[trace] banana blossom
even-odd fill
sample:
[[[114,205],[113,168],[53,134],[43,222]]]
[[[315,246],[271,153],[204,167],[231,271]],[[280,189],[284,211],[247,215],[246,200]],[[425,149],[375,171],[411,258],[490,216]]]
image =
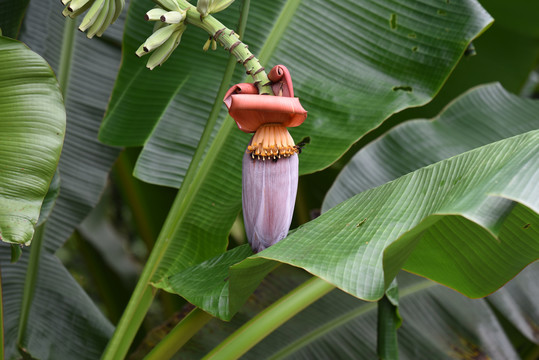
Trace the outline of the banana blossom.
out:
[[[283,239],[287,235],[292,219],[298,184],[298,156],[299,150],[286,127],[300,126],[307,117],[307,112],[301,105],[298,98],[294,97],[292,81],[288,70],[283,65],[276,65],[268,75],[275,96],[259,95],[257,87],[253,84],[243,83],[234,85],[226,94],[224,100],[230,114],[234,119],[239,129],[245,132],[254,134],[243,156],[242,171],[242,198],[244,222],[248,240],[254,252],[259,252]]]

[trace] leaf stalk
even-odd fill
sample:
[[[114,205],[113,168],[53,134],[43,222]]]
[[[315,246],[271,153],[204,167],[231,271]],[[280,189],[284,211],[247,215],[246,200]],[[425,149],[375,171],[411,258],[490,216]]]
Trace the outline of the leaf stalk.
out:
[[[250,349],[276,329],[305,308],[334,289],[335,286],[318,277],[313,277],[274,303],[242,326],[210,352],[202,359],[210,360],[238,359]]]

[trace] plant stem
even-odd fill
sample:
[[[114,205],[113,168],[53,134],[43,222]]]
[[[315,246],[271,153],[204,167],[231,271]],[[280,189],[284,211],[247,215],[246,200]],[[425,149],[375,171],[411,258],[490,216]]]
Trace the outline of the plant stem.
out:
[[[233,75],[234,57],[229,62],[218,92],[218,100],[211,112],[203,134],[199,143],[181,187],[177,195],[157,240],[139,279],[131,298],[103,355],[102,360],[112,360],[124,358],[139,327],[153,300],[156,291],[151,287],[150,282],[158,267],[160,262],[164,255],[177,228],[182,221],[188,207],[194,196],[198,185],[202,182],[196,180],[204,175],[204,169],[210,167],[216,157],[208,157],[201,163],[204,153],[210,142],[212,132],[216,124],[221,103],[220,101],[224,96]],[[214,23],[215,29],[209,27],[210,34],[214,34],[220,29],[226,28],[211,16],[205,17],[204,22],[200,21],[200,15],[195,9],[193,14],[192,5],[180,0],[185,9],[190,7],[188,14],[190,22],[195,25],[204,23],[205,28]],[[232,121],[224,121],[211,147],[221,147],[232,126]],[[259,77],[263,75],[267,78],[266,72],[262,71],[257,74]],[[239,34],[243,33],[243,29],[239,29]],[[247,55],[243,51],[240,56]],[[242,10],[242,17],[246,15]],[[232,31],[227,29],[229,34]],[[234,51],[230,51],[235,55]]]
[[[160,341],[144,359],[145,360],[166,360],[171,358],[180,348],[210,320],[214,318],[213,317],[199,308],[195,308]]]
[[[58,72],[58,79],[62,94],[65,102],[66,98],[72,59],[73,53],[73,47],[75,30],[76,24],[75,20],[71,18],[67,16],[64,24],[62,44],[60,56],[60,60]]]
[[[31,304],[33,298],[39,265],[39,261],[42,247],[45,223],[36,228],[30,249],[30,257],[28,263],[24,286],[21,308],[21,314],[20,314],[17,340],[18,346],[22,345],[24,336],[26,332],[27,324],[30,312]]]
[[[248,46],[240,40],[240,36],[237,36],[233,30],[227,28],[220,22],[212,16],[208,16],[202,19],[200,13],[189,3],[185,0],[177,0],[181,8],[187,11],[187,17],[186,22],[201,28],[209,33],[215,40],[220,42],[227,51],[234,55],[238,62],[243,64],[247,73],[253,77],[254,83],[258,88],[260,94],[269,95],[273,94],[270,85],[271,83],[268,78],[264,68],[256,57],[248,50]],[[249,2],[244,2],[242,12],[242,14],[247,13],[249,8]],[[245,26],[246,20],[240,18],[240,25]]]
[[[287,321],[302,310],[335,288],[333,285],[317,277],[313,277],[286,295],[264,310],[241,327],[203,358],[206,359],[237,359],[245,353],[277,328]]]
[[[389,300],[386,295],[378,301],[378,320],[377,343],[377,350],[379,359],[386,360],[398,360],[398,355],[397,330],[398,324],[397,308]]]
[[[0,360],[4,360],[5,356],[5,341],[4,324],[3,295],[2,287],[1,268],[0,271]]]
[[[271,360],[284,359],[299,350],[306,347],[311,343],[349,322],[374,310],[378,307],[376,302],[370,302],[349,311],[335,318],[331,321],[326,322],[319,327],[310,331],[292,342],[267,359]],[[415,285],[407,287],[400,294],[401,298],[407,297],[425,289],[429,288],[435,285],[435,283],[430,281],[423,281]]]

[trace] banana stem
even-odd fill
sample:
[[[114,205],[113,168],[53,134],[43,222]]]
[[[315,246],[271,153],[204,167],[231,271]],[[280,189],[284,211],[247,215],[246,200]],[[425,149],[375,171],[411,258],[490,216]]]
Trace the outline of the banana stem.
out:
[[[172,358],[191,337],[199,331],[206,323],[210,321],[213,317],[202,310],[198,308],[195,308],[165,336],[165,338],[156,345],[149,354],[144,357],[144,360],[166,360]]]
[[[169,245],[177,226],[182,222],[185,211],[196,191],[190,184],[195,184],[195,188],[200,182],[195,179],[204,172],[204,165],[198,166],[211,139],[211,133],[216,123],[218,112],[216,107],[211,114],[188,171],[167,218],[152,250],[129,302],[103,355],[101,360],[112,360],[124,358],[152,302],[156,292],[152,287],[150,283]],[[220,99],[222,99],[232,77],[234,62],[227,66],[219,92]],[[212,144],[218,146],[222,144],[232,126],[232,122],[224,122]],[[192,5],[183,0],[177,0],[183,9],[191,8],[188,17],[189,22],[194,24],[201,23],[200,15],[195,9],[192,13]],[[225,27],[213,17],[209,16],[204,19],[205,26],[209,29],[210,35]],[[257,79],[263,75],[267,80],[267,76],[263,70],[257,74]],[[243,10],[248,9],[249,1],[245,1],[246,5]],[[242,11],[242,16],[247,16],[246,11]],[[244,28],[237,30],[242,33]],[[210,157],[207,162],[214,160]],[[231,52],[234,54],[234,48]]]
[[[258,87],[260,94],[269,95],[273,94],[270,85],[271,83],[268,78],[264,68],[258,59],[248,50],[248,46],[240,40],[240,38],[233,30],[229,29],[212,16],[201,18],[201,14],[190,4],[185,0],[177,0],[179,5],[183,10],[187,10],[187,14],[186,23],[194,25],[206,31],[228,51],[236,57],[237,61],[243,65],[246,70],[246,73],[252,77],[256,86]]]
[[[242,326],[204,357],[203,360],[227,360],[238,359],[250,349],[272,332],[295,315],[334,289],[335,286],[318,277],[313,277],[286,295],[264,310]]]

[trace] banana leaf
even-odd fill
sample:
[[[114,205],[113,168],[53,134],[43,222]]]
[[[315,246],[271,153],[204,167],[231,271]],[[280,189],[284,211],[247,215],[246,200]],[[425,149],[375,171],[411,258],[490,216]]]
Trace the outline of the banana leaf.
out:
[[[475,1],[462,1],[425,8],[415,1],[404,4],[361,2],[293,2],[252,3],[245,39],[264,64],[284,63],[291,70],[298,94],[309,111],[310,120],[292,132],[296,140],[310,135],[311,142],[300,162],[301,172],[306,173],[322,169],[337,159],[359,138],[377,126],[392,113],[428,102],[437,92],[464,52],[468,43],[488,27],[492,19]],[[109,144],[130,146],[145,144],[134,173],[140,178],[153,183],[177,187],[181,185],[198,139],[214,102],[219,83],[218,75],[225,66],[226,56],[203,54],[200,48],[208,36],[191,27],[183,37],[182,43],[165,65],[151,72],[143,68],[145,59],[138,59],[132,54],[150,33],[152,24],[141,24],[140,20],[149,7],[142,1],[133,1],[128,13],[122,65],[100,133],[100,139]],[[226,246],[228,233],[240,207],[240,173],[241,155],[248,141],[248,136],[232,129],[231,120],[220,113],[218,140],[205,151],[209,159],[202,165],[194,187],[187,191],[190,199],[183,209],[178,225],[170,236],[173,240],[152,280],[157,284],[164,277],[223,252]],[[226,24],[234,24],[237,17],[233,7],[218,16]],[[204,70],[194,75],[194,63],[202,64]],[[273,27],[268,39],[259,33],[261,28],[266,33]],[[325,43],[332,45],[319,52]],[[320,23],[321,13],[326,21]]]
[[[325,1],[293,2],[275,1],[270,3],[255,2],[251,6],[245,39],[255,54],[260,53],[262,63],[268,66],[283,63],[291,70],[297,94],[309,113],[309,119],[303,126],[292,130],[292,135],[299,140],[306,136],[311,137],[311,144],[300,164],[302,174],[325,168],[339,157],[360,137],[377,126],[388,116],[405,108],[426,103],[435,95],[464,52],[468,43],[488,27],[492,19],[475,1],[455,1],[430,5],[411,1],[407,3],[356,1]],[[179,48],[162,67],[151,72],[142,68],[145,61],[132,55],[150,33],[152,24],[141,24],[140,20],[148,9],[147,2],[133,1],[128,15],[122,65],[99,136],[105,143],[128,146],[146,144],[136,174],[146,181],[176,187],[181,184],[196,142],[210,112],[215,97],[226,58],[222,52],[203,54],[201,48],[208,35],[194,29],[188,29]],[[236,24],[237,13],[231,8],[217,16],[225,25]],[[260,29],[268,31],[276,24],[280,25],[267,39]],[[203,70],[194,73],[194,64],[202,64]],[[225,116],[222,106],[221,119]]]
[[[16,358],[20,351],[37,358],[70,359],[94,359],[100,356],[114,328],[82,288],[57,258],[55,253],[65,242],[98,201],[107,182],[108,173],[119,152],[118,148],[111,148],[98,142],[97,134],[119,64],[121,50],[120,45],[125,14],[111,27],[101,39],[88,40],[84,34],[76,31],[76,23],[65,19],[61,14],[63,7],[61,2],[52,0],[44,1],[30,1],[18,37],[33,50],[45,58],[60,80],[67,116],[67,131],[59,163],[60,181],[59,195],[44,225],[42,246],[30,248],[38,254],[32,259],[26,250],[17,264],[9,264],[9,248],[0,248],[2,256],[2,275],[4,298],[15,305],[5,312],[6,358]],[[35,280],[31,281],[24,277],[25,272],[37,274]],[[21,306],[22,298],[29,295],[32,301]],[[1,13],[0,18],[9,17],[10,13]],[[66,334],[70,334],[70,342],[65,341]],[[20,319],[24,314],[26,321],[21,324]],[[22,288],[26,281],[27,289]],[[21,333],[21,327],[27,329]]]
[[[8,243],[29,245],[32,239],[42,204],[57,167],[65,132],[66,115],[59,86],[48,64],[38,55],[19,42],[5,37],[0,37],[0,59],[3,65],[0,71],[0,132],[2,136],[0,140],[0,239]]]
[[[356,194],[383,184],[422,167],[495,141],[539,128],[539,102],[531,99],[521,98],[506,91],[497,83],[474,88],[448,105],[447,109],[433,119],[418,119],[401,124],[357,153],[342,170],[324,199],[322,211],[326,211]]]
[[[537,282],[533,280],[539,270],[538,263],[527,268],[513,280],[487,298],[472,300],[431,281],[402,272],[397,277],[400,290],[400,311],[404,321],[398,332],[400,359],[443,359],[466,358],[473,355],[484,355],[491,359],[525,358],[530,355],[511,340],[515,337],[504,324],[498,312],[512,309],[502,314],[516,314],[517,318],[510,318],[513,325],[522,324],[523,314],[532,314],[525,325],[526,332],[538,325],[534,303],[538,289]],[[339,290],[334,290],[291,319],[244,355],[245,359],[363,358],[376,358],[376,303],[362,301]],[[286,267],[281,267],[265,278],[260,287],[231,322],[213,320],[176,354],[175,359],[200,359],[255,314],[308,278],[304,272]],[[539,340],[536,336],[529,344],[537,346]]]
[[[534,186],[539,172],[537,153],[537,130],[529,132],[490,144],[420,169],[377,187],[363,192],[333,208],[320,217],[299,228],[281,242],[264,251],[241,262],[241,258],[249,255],[245,248],[239,247],[211,260],[172,275],[162,282],[162,286],[185,297],[191,302],[224,319],[229,319],[259,282],[261,278],[281,262],[300,267],[334,284],[345,291],[365,300],[378,300],[401,267],[451,287],[470,297],[481,297],[493,292],[539,256],[538,235],[534,225],[537,221],[537,190]],[[447,108],[443,114],[460,114],[469,134],[474,132],[497,137],[499,132],[490,132],[475,120],[484,115],[469,111],[462,113],[461,103],[473,99],[476,106],[492,111],[492,118],[497,109],[488,105],[492,100],[499,101],[511,111],[515,122],[522,120],[524,130],[531,125],[527,118],[535,119],[537,101],[526,100],[512,108],[509,104],[517,99],[506,94],[497,86],[487,86],[467,94]],[[441,121],[439,127],[447,129],[448,125]],[[423,127],[429,130],[432,125],[428,122]],[[410,156],[410,164],[417,159]]]

